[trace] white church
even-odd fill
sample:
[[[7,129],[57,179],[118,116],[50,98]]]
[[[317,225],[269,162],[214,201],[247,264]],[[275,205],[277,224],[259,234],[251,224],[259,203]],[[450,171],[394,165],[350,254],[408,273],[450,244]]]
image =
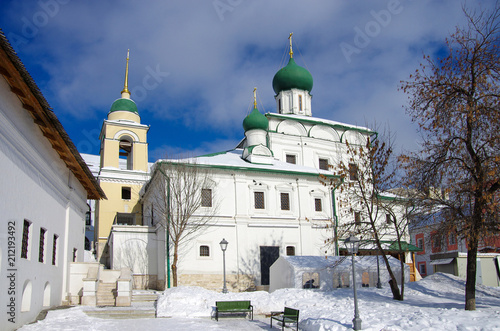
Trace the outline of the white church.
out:
[[[356,212],[339,205],[340,193],[333,187],[323,186],[318,175],[337,180],[330,166],[347,159],[345,142],[362,145],[377,133],[367,128],[313,117],[311,91],[313,87],[312,74],[294,62],[291,39],[289,63],[275,74],[272,83],[275,94],[276,112],[262,114],[258,109],[254,89],[254,108],[247,117],[242,116],[244,139],[232,150],[186,159],[167,159],[148,164],[147,135],[149,127],[140,121],[140,113],[128,90],[128,56],[124,88],[119,99],[114,102],[101,130],[101,156],[82,155],[93,171],[108,199],[96,201],[92,211],[95,224],[94,238],[88,238],[94,242],[97,261],[114,270],[131,268],[135,288],[163,289],[171,286],[172,264],[176,260],[177,285],[195,285],[216,290],[222,289],[224,276],[229,291],[268,290],[271,265],[281,256],[314,256],[339,255],[342,248],[338,243],[344,238],[335,238],[334,245],[326,246],[324,240],[335,237],[332,225],[353,222]],[[175,203],[172,181],[190,166],[199,169],[206,174],[196,192],[198,205],[189,212],[190,218],[185,231],[192,232],[190,237],[180,241],[177,251],[173,242],[172,223],[183,206]],[[220,242],[227,242],[226,250],[222,251]],[[166,224],[170,224],[168,237],[166,233]],[[388,241],[396,238],[386,237]]]

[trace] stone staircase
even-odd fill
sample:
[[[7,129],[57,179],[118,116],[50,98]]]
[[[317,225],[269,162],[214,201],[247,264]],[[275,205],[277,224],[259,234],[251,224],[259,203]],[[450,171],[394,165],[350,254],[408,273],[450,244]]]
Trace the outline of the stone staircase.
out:
[[[158,294],[157,291],[151,290],[133,290],[132,293],[132,305],[139,306],[137,305],[155,306],[155,304],[158,298]]]
[[[156,311],[154,308],[138,307],[110,307],[108,308],[93,308],[85,309],[84,312],[89,316],[98,318],[109,319],[129,319],[152,318],[156,318]]]
[[[106,319],[128,319],[151,318],[156,318],[156,302],[158,295],[156,291],[150,290],[133,290],[132,297],[132,307],[87,307],[83,310],[88,316]],[[102,302],[110,303],[108,285],[103,285],[103,289],[106,288],[105,294],[109,298]],[[106,306],[99,304],[100,300],[98,297],[98,306]],[[98,285],[105,284],[107,283],[101,283]],[[98,295],[99,297],[99,289],[98,291]]]
[[[96,298],[97,302],[96,305],[99,306],[115,306],[115,303],[116,283],[111,283],[99,282],[97,288]]]

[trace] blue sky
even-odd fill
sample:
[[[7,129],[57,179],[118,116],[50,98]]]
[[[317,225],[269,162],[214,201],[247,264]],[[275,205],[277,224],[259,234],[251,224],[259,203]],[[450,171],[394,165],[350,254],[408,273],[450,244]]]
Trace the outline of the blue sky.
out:
[[[242,121],[251,109],[254,87],[258,87],[258,108],[262,112],[276,112],[271,80],[282,65],[290,31],[294,33],[294,55],[296,62],[310,71],[314,80],[312,107],[313,116],[358,125],[387,126],[396,134],[398,147],[405,150],[415,150],[418,146],[418,133],[403,109],[408,97],[397,89],[401,80],[406,80],[418,67],[424,53],[432,55],[442,53],[444,39],[465,21],[460,1],[391,0],[349,1],[315,0],[310,1],[280,0],[97,1],[55,0],[27,1],[2,0],[0,26],[47,99],[80,152],[97,154],[99,150],[99,131],[113,101],[118,98],[123,87],[126,52],[130,49],[129,89],[138,106],[142,123],[151,126],[148,137],[150,161],[167,156],[205,154],[234,148],[244,136]],[[495,1],[467,1],[467,6],[474,8],[491,8]]]

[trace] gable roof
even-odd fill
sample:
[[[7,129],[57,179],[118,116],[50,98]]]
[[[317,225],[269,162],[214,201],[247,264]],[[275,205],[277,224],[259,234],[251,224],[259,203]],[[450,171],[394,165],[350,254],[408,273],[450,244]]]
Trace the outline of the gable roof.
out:
[[[12,93],[16,95],[22,103],[22,107],[30,114],[34,122],[38,127],[68,168],[80,182],[87,192],[87,199],[101,199],[106,198],[105,194],[90,171],[60,122],[24,65],[15,52],[1,29],[0,30],[0,73],[6,80],[10,87]]]

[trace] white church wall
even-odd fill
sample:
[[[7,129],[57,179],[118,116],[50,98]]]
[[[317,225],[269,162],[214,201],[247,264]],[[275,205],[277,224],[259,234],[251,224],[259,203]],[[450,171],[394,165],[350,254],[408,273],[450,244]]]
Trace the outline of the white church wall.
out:
[[[158,244],[165,242],[156,240],[158,236],[154,227],[144,226],[126,226],[114,225],[111,232],[112,252],[111,270],[120,270],[123,268],[129,268],[132,272],[134,279],[134,286],[137,288],[152,287],[156,287],[158,272]]]
[[[33,320],[43,307],[60,305],[66,297],[68,261],[72,259],[72,255],[68,251],[73,248],[77,248],[77,260],[83,256],[84,233],[84,218],[86,203],[86,192],[78,181],[74,178],[58,155],[22,106],[19,100],[11,91],[4,79],[0,79],[0,170],[2,174],[2,187],[8,191],[0,201],[0,208],[6,221],[0,232],[3,252],[12,251],[14,260],[2,259],[0,273],[1,279],[13,278],[12,291],[0,291],[1,315],[13,318],[14,323],[8,322],[4,324],[6,330],[11,330]],[[28,258],[21,258],[21,254],[24,220],[29,221]],[[40,228],[45,229],[43,249],[43,262],[39,262]],[[57,236],[55,265],[52,264],[54,234]],[[9,236],[14,237],[15,254],[8,240]],[[8,231],[8,224],[15,225],[15,234]],[[11,302],[15,303],[8,307]]]

